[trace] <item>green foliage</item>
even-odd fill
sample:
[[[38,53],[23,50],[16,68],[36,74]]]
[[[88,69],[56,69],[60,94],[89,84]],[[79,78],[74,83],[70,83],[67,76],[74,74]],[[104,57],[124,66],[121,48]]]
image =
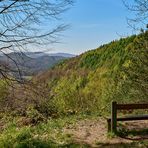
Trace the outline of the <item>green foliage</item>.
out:
[[[8,87],[8,83],[4,80],[1,79],[0,82],[0,101],[4,101],[2,100],[5,99],[8,94],[8,89],[7,91]]]
[[[145,60],[144,62],[147,63],[147,52],[143,43],[143,41],[147,43],[148,41],[147,36],[147,32],[144,33],[125,38],[122,38],[118,41],[114,41],[108,44],[102,46],[94,50],[91,50],[75,58],[66,61],[54,68],[51,72],[49,70],[48,75],[55,74],[54,79],[46,75],[46,79],[41,76],[41,82],[42,79],[48,83],[51,90],[48,94],[52,94],[53,103],[55,106],[59,114],[76,114],[80,112],[91,113],[97,112],[100,114],[104,114],[109,113],[110,109],[110,102],[113,100],[124,103],[127,102],[139,102],[146,101],[146,98],[148,95],[146,91],[136,89],[133,84],[135,78],[139,77],[143,77],[142,73],[146,76],[148,70],[147,66],[143,67],[142,68],[143,64],[138,61],[134,60],[139,56]],[[136,48],[140,53],[136,54]],[[145,81],[145,82],[147,86],[147,81]],[[40,79],[40,75],[38,78]]]
[[[74,58],[63,61],[62,63],[49,70],[49,71],[37,76],[33,80],[34,86],[37,87],[37,91],[33,94],[30,90],[26,90],[25,95],[28,94],[28,98],[26,97],[22,98],[14,99],[9,106],[14,106],[11,109],[17,110],[20,107],[19,111],[23,111],[28,117],[27,108],[31,105],[33,106],[33,110],[29,110],[34,114],[29,118],[34,118],[40,116],[49,117],[56,117],[63,114],[67,115],[83,113],[90,114],[94,113],[103,114],[108,114],[110,111],[110,102],[113,100],[124,103],[147,102],[148,92],[148,79],[147,75],[148,71],[148,31],[144,32],[144,33],[125,38],[122,38],[118,41],[113,41],[94,50],[91,50],[81,55]],[[21,107],[17,105],[21,103]]]
[[[137,96],[141,98],[141,101],[146,101],[146,100],[148,96],[148,79],[147,75],[148,71],[148,31],[145,31],[147,32],[141,34],[135,38],[134,42],[132,43],[130,47],[127,48],[130,52],[128,60],[126,64],[124,65],[123,70],[124,72],[127,76],[127,78],[129,86],[133,88],[134,92],[135,93],[132,93],[136,99],[136,95]]]
[[[60,119],[53,119],[49,120],[45,123],[41,123],[35,126],[26,126],[20,127],[18,124],[17,119],[14,118],[10,120],[9,118],[8,122],[5,125],[5,129],[2,131],[0,131],[0,147],[3,148],[8,148],[12,147],[19,148],[34,148],[34,147],[38,148],[67,147],[71,147],[78,148],[82,146],[82,147],[86,147],[88,145],[78,144],[73,142],[71,135],[63,133],[63,127],[64,127],[75,124],[78,120],[79,117],[72,116],[74,117],[67,117]]]
[[[1,79],[0,82],[0,111],[3,111],[4,110],[4,106],[3,105],[9,93],[8,90],[8,84],[5,80]]]

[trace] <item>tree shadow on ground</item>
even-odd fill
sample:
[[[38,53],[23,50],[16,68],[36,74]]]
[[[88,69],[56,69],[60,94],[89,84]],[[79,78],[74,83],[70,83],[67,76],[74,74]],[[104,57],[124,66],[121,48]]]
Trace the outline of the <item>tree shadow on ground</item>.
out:
[[[117,133],[117,137],[118,136],[125,139],[136,141],[139,140],[137,141],[142,140],[148,140],[148,128],[144,129],[130,129],[130,130],[123,127],[120,129],[119,130]]]
[[[71,142],[63,144],[58,143],[54,142],[51,140],[43,141],[45,140],[37,139],[33,139],[30,141],[27,140],[26,142],[25,140],[23,141],[17,142],[17,144],[15,144],[15,147],[22,148],[90,148],[91,146],[87,144],[83,143],[79,143]],[[7,145],[7,147],[12,147],[9,145]]]
[[[98,148],[135,148],[143,146],[141,147],[147,147],[148,145],[145,143],[133,142],[131,143],[102,143],[98,144]]]

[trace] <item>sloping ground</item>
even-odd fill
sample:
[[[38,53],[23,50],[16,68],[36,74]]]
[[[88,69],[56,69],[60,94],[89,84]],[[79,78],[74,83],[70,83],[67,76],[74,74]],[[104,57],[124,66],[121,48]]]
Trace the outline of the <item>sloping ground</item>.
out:
[[[65,133],[72,134],[72,136],[74,140],[75,141],[82,144],[83,143],[88,145],[91,147],[127,147],[125,146],[130,147],[133,145],[135,147],[148,147],[148,143],[143,145],[139,143],[142,142],[143,144],[143,141],[148,142],[148,121],[139,121],[125,122],[122,126],[127,133],[125,134],[124,130],[123,132],[119,134],[123,135],[121,137],[110,135],[107,133],[106,120],[102,118],[101,118],[97,120],[91,120],[87,119],[87,120],[80,121],[73,127],[66,127],[64,130]],[[145,133],[144,131],[145,129]]]
[[[120,103],[130,103],[147,102],[148,94],[148,76],[147,78],[148,69],[147,65],[148,61],[148,50],[147,46],[148,38],[148,30],[147,32],[118,40],[119,41],[113,41],[108,44],[103,45],[98,48],[84,53],[79,56],[72,58],[61,63],[52,69],[44,73],[33,78],[33,81],[38,85],[42,85],[41,88],[44,89],[48,89],[48,99],[50,103],[54,106],[57,113],[62,115],[71,112],[75,113],[79,112],[84,113],[91,113],[98,112],[102,115],[109,113],[110,109],[110,101],[114,100]]]
[[[147,46],[148,38],[148,32],[121,39],[118,41],[113,41],[94,50],[89,51],[73,58],[66,60],[54,67],[48,71],[33,77],[29,85],[24,89],[18,87],[13,94],[12,91],[8,92],[8,98],[7,93],[3,92],[0,88],[0,93],[2,94],[4,99],[0,99],[0,110],[3,112],[9,111],[12,112],[25,115],[27,110],[30,106],[34,109],[40,114],[47,117],[56,116],[56,117],[80,113],[92,114],[97,113],[103,116],[110,112],[110,102],[114,100],[120,103],[138,103],[147,102],[148,94],[148,75],[147,77],[148,69],[148,50]]]
[[[69,116],[61,118],[54,119],[50,119],[47,121],[38,123],[38,124],[31,122],[30,118],[23,117],[15,118],[2,118],[0,121],[0,148],[18,147],[21,148],[86,148],[97,147],[102,148],[106,147],[111,148],[148,148],[148,121],[134,122],[130,122],[117,126],[125,129],[119,132],[120,136],[116,136],[112,134],[107,133],[106,119],[96,116],[95,117],[89,116]]]

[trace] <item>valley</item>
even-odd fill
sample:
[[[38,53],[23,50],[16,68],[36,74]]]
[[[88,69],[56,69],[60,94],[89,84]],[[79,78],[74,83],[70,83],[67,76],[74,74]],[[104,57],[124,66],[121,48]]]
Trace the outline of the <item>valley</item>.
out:
[[[24,77],[36,75],[39,73],[43,72],[54,66],[61,61],[62,61],[69,58],[74,57],[75,55],[63,53],[59,53],[51,54],[40,52],[11,52],[13,53],[4,54],[6,55],[1,55],[0,62],[2,62],[6,64],[4,65],[8,65],[12,68],[11,69],[17,71],[12,74],[19,78],[19,73],[17,70],[19,67],[19,71],[20,71],[22,76]]]

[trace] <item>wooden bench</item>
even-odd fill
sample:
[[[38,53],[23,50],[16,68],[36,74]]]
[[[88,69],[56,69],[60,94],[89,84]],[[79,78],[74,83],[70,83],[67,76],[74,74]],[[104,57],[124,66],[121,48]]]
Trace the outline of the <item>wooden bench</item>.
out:
[[[126,121],[141,120],[148,120],[148,114],[144,115],[137,115],[131,116],[117,117],[117,111],[120,110],[127,110],[142,109],[148,109],[148,104],[144,103],[146,104],[117,104],[117,102],[113,101],[111,105],[111,118],[107,118],[108,128],[108,132],[112,131],[110,132],[116,133],[117,131],[117,121]]]

